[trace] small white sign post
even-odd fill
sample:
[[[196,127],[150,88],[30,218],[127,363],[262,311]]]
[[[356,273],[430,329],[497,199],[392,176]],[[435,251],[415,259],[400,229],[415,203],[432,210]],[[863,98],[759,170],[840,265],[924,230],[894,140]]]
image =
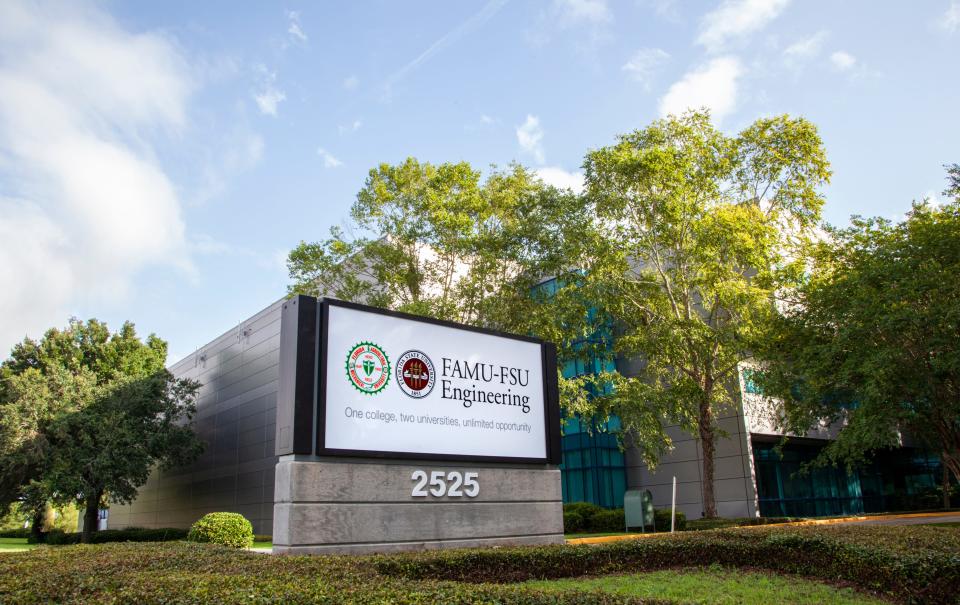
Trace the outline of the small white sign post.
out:
[[[671,515],[671,533],[675,532],[675,519],[676,497],[676,478],[677,477],[673,476],[672,487],[672,492]]]

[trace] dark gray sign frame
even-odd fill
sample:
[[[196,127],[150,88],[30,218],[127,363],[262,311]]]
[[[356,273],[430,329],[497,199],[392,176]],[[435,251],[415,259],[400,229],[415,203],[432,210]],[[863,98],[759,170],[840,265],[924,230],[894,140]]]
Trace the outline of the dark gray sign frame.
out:
[[[501,463],[542,464],[560,464],[561,458],[559,391],[557,373],[557,350],[555,345],[540,339],[408,314],[330,298],[318,299],[298,294],[285,304],[282,312],[280,385],[278,390],[277,433],[277,455],[308,454],[323,456]],[[325,443],[326,390],[322,369],[326,367],[329,313],[331,305],[392,317],[491,335],[540,345],[543,369],[545,440],[545,457],[535,457],[486,456],[326,448]],[[292,438],[284,440],[284,434],[289,434]]]

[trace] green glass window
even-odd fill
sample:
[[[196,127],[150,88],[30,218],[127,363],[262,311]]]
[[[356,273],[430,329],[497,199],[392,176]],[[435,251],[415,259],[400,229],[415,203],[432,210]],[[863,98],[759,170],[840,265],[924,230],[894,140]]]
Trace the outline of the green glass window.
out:
[[[787,443],[778,453],[775,443],[753,441],[753,449],[761,516],[823,516],[931,508],[939,506],[936,488],[940,470],[939,458],[924,451],[913,448],[900,448],[876,452],[871,463],[848,473],[845,468],[823,467],[803,471],[802,466],[816,458],[823,445]]]
[[[573,415],[563,420],[561,475],[563,502],[589,502],[608,508],[618,508],[623,506],[623,497],[626,487],[625,459],[618,446],[617,433],[621,427],[619,418],[613,417],[604,422]],[[616,369],[611,360],[592,357],[562,361],[562,372],[565,378],[595,374]],[[550,280],[538,286],[535,293],[550,295],[556,292],[557,285],[555,280]],[[610,347],[611,339],[605,334],[596,334],[589,340],[593,343],[605,343]]]

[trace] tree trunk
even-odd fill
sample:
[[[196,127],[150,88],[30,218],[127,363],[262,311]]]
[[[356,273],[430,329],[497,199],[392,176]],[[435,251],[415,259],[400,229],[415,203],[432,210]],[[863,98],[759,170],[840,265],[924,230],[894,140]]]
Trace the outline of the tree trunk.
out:
[[[104,491],[101,489],[88,494],[86,500],[85,505],[83,529],[81,537],[81,542],[86,544],[91,542],[93,535],[99,528],[99,506]]]
[[[950,491],[950,476],[952,475],[953,479],[960,481],[960,457],[956,450],[946,450],[941,455],[941,460],[944,470],[943,480],[944,498],[944,505],[946,509],[950,507],[949,493]]]
[[[699,427],[699,436],[703,455],[702,474],[703,516],[707,518],[717,518],[714,490],[715,434],[709,394],[700,405],[698,421]]]
[[[39,543],[42,538],[43,526],[45,519],[45,511],[46,507],[45,504],[34,509],[32,517],[32,521],[30,535],[31,538],[34,543]]]
[[[942,461],[942,484],[943,508],[947,509],[951,508],[950,487],[950,474],[948,469],[946,463]]]

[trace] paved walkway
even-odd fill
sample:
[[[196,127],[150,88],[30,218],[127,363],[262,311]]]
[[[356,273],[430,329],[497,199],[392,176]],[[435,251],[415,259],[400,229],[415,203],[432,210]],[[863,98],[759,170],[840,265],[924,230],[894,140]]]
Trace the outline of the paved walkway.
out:
[[[887,515],[876,517],[867,517],[849,521],[850,524],[871,525],[910,525],[951,522],[960,522],[960,512],[940,512],[938,513],[920,513],[896,515]]]

